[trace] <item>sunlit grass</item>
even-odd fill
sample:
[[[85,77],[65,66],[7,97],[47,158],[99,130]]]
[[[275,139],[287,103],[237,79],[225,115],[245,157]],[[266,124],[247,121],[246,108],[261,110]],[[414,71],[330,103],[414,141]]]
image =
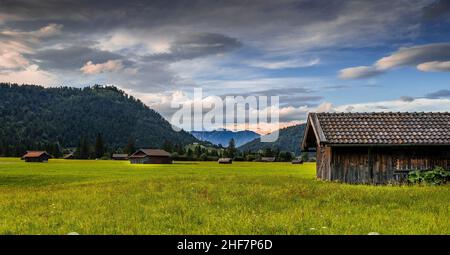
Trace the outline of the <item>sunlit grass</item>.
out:
[[[82,234],[366,234],[373,231],[382,234],[450,234],[450,185],[440,186],[381,186],[349,185],[315,180],[315,165],[311,163],[300,165],[293,165],[289,163],[263,163],[235,162],[231,165],[220,165],[215,162],[182,162],[171,165],[133,165],[123,161],[86,161],[52,160],[48,163],[25,163],[18,159],[2,158],[0,162],[0,234],[66,234],[73,231]]]

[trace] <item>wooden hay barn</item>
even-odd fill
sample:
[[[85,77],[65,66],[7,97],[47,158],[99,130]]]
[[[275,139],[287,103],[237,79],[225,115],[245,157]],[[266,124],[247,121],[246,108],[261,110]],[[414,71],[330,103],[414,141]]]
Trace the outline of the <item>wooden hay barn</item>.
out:
[[[261,162],[274,162],[276,161],[276,157],[262,157],[260,161]]]
[[[133,154],[129,157],[130,161],[130,163],[135,164],[172,164],[171,154],[168,152],[164,150],[158,149],[140,149]]]
[[[22,160],[24,160],[27,162],[48,162],[49,159],[53,157],[45,151],[27,151],[27,152],[23,157],[22,155]]]
[[[230,158],[220,158],[218,161],[219,164],[232,164],[232,159]]]
[[[428,170],[438,166],[450,170],[450,113],[310,113],[308,119],[301,147],[303,151],[314,148],[317,154],[317,167],[316,172],[317,178],[328,180],[335,180],[350,183],[384,184],[389,183],[405,182],[409,171],[416,170]]]
[[[291,163],[294,164],[303,164],[303,160],[301,159],[294,159],[294,161],[293,159]]]
[[[74,153],[72,152],[68,154],[63,157],[63,159],[74,159],[75,157]]]
[[[110,157],[114,160],[127,160],[129,159],[129,155],[127,154],[112,154],[112,157]]]

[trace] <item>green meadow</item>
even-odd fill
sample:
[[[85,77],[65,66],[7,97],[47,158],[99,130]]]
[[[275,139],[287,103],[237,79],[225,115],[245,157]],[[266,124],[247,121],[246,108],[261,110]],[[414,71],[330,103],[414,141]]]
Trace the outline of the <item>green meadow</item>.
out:
[[[450,234],[450,185],[438,186],[383,186],[351,185],[315,180],[315,164],[293,165],[289,163],[265,163],[235,162],[231,165],[220,165],[215,162],[178,162],[172,165],[132,165],[125,161],[98,161],[52,160],[48,163],[27,163],[14,158],[1,158],[0,163],[0,234],[66,234],[73,231],[82,234],[322,234],[367,234],[374,231],[383,234]]]

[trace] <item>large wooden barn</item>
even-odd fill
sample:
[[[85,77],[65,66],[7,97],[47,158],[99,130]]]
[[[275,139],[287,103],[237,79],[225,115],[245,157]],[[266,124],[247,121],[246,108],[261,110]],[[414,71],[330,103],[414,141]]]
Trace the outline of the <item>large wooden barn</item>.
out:
[[[44,151],[27,151],[27,153],[26,154],[22,156],[22,160],[24,160],[27,162],[48,162],[49,159],[53,157],[51,155]]]
[[[321,179],[342,181],[348,183],[365,183],[380,184],[404,182],[410,170],[427,170],[439,166],[450,170],[450,113],[310,113],[308,119],[301,147],[305,151],[315,148],[317,156],[317,177]]]
[[[172,163],[171,154],[168,152],[164,150],[158,149],[141,149],[132,154],[129,158],[131,163],[134,164],[170,164]]]

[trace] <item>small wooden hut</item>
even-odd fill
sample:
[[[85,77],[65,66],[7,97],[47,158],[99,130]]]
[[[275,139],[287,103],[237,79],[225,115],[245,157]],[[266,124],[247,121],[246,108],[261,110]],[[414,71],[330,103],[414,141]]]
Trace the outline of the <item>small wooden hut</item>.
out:
[[[232,164],[232,159],[230,158],[219,158],[218,163],[221,164]]]
[[[135,164],[172,164],[171,154],[168,152],[164,150],[160,149],[140,149],[133,154],[129,157],[130,161],[130,163]]]
[[[274,162],[276,161],[276,157],[261,157],[260,163],[261,162]]]
[[[303,151],[314,149],[317,155],[317,165],[316,174],[318,178],[328,180],[336,180],[349,183],[360,183],[383,184],[393,182],[405,182],[410,170],[428,170],[438,166],[450,170],[450,113],[309,113],[307,124],[301,146]]]
[[[293,162],[290,163],[295,164],[303,164],[303,160],[299,158],[297,158],[291,161]]]
[[[114,160],[127,160],[129,159],[129,155],[127,154],[112,154],[112,157],[110,157]]]
[[[48,162],[49,159],[53,157],[45,151],[27,151],[27,153],[21,157],[23,158],[22,159],[26,161],[24,162]]]

